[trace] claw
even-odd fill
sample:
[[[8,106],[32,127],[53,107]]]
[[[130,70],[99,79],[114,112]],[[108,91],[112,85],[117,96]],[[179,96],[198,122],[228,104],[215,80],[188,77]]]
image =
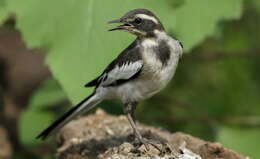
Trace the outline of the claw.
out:
[[[139,139],[137,136],[135,143],[136,142],[137,146],[136,144],[136,149],[139,149],[143,144],[145,147],[146,151],[149,151],[150,149],[149,145],[153,146],[153,147],[159,151],[160,155],[164,156],[162,155],[166,154],[170,154],[176,157],[178,156],[178,152],[172,147],[171,146],[168,142],[160,142],[162,141],[156,142],[156,141],[143,138],[143,137]]]
[[[159,152],[163,152],[163,150],[156,144],[158,143],[153,142],[155,141],[145,139],[143,138],[139,139],[138,140],[139,144],[139,148],[141,145],[144,145],[147,151],[151,150],[150,149],[149,146],[150,145],[157,149]]]

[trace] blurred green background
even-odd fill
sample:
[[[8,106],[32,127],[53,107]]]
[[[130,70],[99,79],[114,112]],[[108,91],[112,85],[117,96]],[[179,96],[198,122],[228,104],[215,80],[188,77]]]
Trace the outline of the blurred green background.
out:
[[[146,8],[152,10],[162,21],[168,33],[183,42],[185,52],[174,78],[166,89],[152,98],[141,103],[137,109],[137,119],[144,123],[168,130],[172,132],[181,131],[210,141],[219,142],[227,147],[253,159],[260,158],[260,95],[260,0],[119,0],[44,0],[0,0],[0,108],[0,125],[7,131],[13,152],[11,158],[40,158],[54,158],[55,147],[52,140],[43,143],[34,139],[37,134],[72,105],[77,103],[92,91],[82,86],[100,74],[107,64],[135,38],[131,35],[123,32],[107,32],[110,26],[105,22],[118,18],[131,9],[140,8]],[[108,112],[114,114],[122,114],[122,105],[116,101],[106,101],[99,105]]]

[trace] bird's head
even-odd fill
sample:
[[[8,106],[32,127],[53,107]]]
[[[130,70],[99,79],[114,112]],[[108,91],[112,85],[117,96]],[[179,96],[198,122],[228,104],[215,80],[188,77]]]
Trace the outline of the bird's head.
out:
[[[125,14],[124,16],[116,20],[114,20],[107,23],[120,23],[122,24],[108,31],[120,30],[125,31],[126,31],[135,35],[139,37],[147,37],[154,36],[154,34],[155,30],[162,31],[164,31],[164,28],[159,19],[150,11],[146,9],[134,9]]]

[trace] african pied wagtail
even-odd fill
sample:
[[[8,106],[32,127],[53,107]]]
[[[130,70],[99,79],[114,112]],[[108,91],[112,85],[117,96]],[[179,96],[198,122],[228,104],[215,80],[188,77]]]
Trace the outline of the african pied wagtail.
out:
[[[135,109],[139,101],[143,100],[152,96],[164,88],[172,78],[174,74],[180,58],[182,54],[182,47],[181,43],[168,35],[166,33],[163,26],[158,18],[150,11],[146,9],[136,9],[128,12],[120,19],[111,21],[108,23],[122,23],[118,26],[108,31],[120,30],[128,32],[137,36],[136,40],[131,44],[114,60],[110,63],[100,76],[86,84],[85,87],[95,87],[94,92],[69,111],[40,134],[37,138],[44,139],[53,134],[78,115],[91,109],[105,99],[120,99],[124,105],[124,111],[134,131],[135,135],[140,142],[145,143],[141,135],[137,129],[133,118]]]

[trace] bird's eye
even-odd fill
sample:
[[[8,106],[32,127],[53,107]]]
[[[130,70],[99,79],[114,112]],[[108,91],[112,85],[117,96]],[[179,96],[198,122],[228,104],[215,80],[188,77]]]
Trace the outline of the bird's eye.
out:
[[[142,20],[141,18],[135,18],[134,22],[137,24],[141,24]]]

